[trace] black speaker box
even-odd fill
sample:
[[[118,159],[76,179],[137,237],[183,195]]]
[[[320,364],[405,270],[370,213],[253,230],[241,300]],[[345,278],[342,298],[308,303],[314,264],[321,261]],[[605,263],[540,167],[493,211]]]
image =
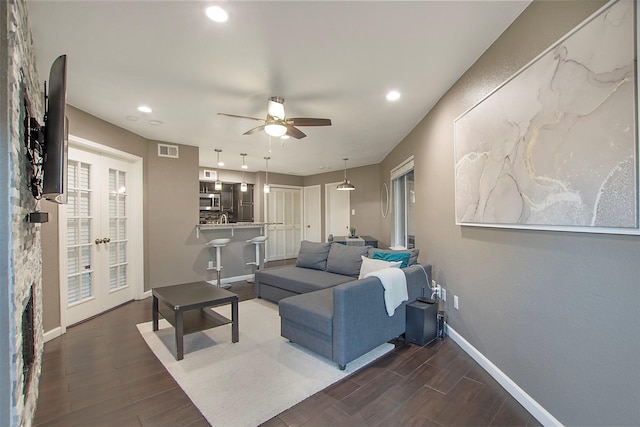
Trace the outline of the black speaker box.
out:
[[[405,339],[410,342],[423,346],[436,338],[438,334],[437,316],[438,310],[438,303],[428,303],[415,301],[407,305],[406,310],[406,324]]]

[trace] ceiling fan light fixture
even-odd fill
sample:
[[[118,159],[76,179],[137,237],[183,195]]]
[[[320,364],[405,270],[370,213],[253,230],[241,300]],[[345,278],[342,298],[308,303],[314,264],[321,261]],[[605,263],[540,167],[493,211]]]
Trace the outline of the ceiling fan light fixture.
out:
[[[281,137],[286,134],[287,130],[287,128],[283,125],[279,123],[272,122],[268,122],[265,126],[264,129],[267,134],[273,137]]]
[[[284,105],[283,106],[284,99],[279,97],[270,97],[268,103],[268,114],[273,117],[279,119],[284,120],[285,116]]]
[[[344,172],[344,178],[343,182],[336,187],[337,190],[344,191],[351,191],[355,190],[355,186],[352,184],[350,182],[347,178],[347,172],[346,163],[348,159],[349,158],[344,158],[345,165]]]

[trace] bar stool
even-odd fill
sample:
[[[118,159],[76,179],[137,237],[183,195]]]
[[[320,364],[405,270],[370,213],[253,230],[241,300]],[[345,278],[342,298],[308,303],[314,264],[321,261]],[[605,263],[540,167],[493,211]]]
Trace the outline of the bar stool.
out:
[[[268,236],[261,235],[263,236],[257,236],[245,242],[253,244],[255,245],[255,251],[256,255],[255,257],[255,261],[246,263],[246,265],[255,265],[257,270],[261,269],[260,268],[260,245],[265,243],[264,242],[268,239]]]
[[[221,283],[221,272],[222,268],[221,261],[221,248],[226,246],[232,239],[226,238],[217,238],[219,239],[214,239],[208,242],[205,246],[212,247],[216,247],[216,264],[214,268],[217,272],[217,287],[228,288],[231,286],[229,284],[223,285]]]

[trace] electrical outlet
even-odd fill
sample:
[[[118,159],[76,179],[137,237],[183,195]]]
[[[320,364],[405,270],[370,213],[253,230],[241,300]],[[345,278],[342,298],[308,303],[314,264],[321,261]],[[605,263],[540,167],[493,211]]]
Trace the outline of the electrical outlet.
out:
[[[445,303],[446,301],[447,295],[446,290],[445,288],[441,288],[442,299]]]
[[[454,309],[458,310],[459,308],[459,300],[457,295],[454,295]]]

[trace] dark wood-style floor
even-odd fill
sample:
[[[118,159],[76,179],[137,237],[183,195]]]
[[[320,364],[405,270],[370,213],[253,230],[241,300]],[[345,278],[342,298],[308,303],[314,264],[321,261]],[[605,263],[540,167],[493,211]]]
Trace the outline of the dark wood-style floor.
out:
[[[129,303],[68,329],[66,334],[45,343],[39,395],[33,426],[209,426],[207,422],[144,342],[135,325],[151,320],[151,298]],[[264,426],[435,426],[439,425],[508,426],[540,425],[536,420],[449,338],[421,347],[398,340],[394,351],[362,370],[318,393],[266,422]],[[243,300],[255,297],[252,283],[233,284],[232,290]]]

